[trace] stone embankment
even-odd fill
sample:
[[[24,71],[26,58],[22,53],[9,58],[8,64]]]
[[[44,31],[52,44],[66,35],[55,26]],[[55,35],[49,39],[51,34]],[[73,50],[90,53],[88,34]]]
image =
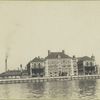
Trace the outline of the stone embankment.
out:
[[[28,83],[37,82],[41,82],[54,81],[67,80],[73,80],[86,79],[100,79],[100,75],[81,75],[79,76],[68,76],[54,77],[39,77],[29,78],[25,78],[11,79],[2,79],[0,80],[0,84],[8,84],[21,83]]]

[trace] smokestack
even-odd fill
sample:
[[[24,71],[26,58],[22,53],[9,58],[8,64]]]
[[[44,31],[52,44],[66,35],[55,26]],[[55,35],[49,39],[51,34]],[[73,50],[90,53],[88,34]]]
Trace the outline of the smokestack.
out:
[[[51,52],[49,51],[51,50],[48,50],[48,54],[49,56]]]
[[[8,56],[6,56],[5,61],[5,73],[7,70],[7,66],[8,68],[7,64]]]

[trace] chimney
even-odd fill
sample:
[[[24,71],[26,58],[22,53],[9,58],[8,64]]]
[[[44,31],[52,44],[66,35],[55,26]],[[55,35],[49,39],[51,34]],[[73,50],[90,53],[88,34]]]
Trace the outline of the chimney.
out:
[[[94,60],[95,60],[95,57],[92,53],[91,59]]]
[[[50,50],[48,50],[48,55],[50,55]]]
[[[7,64],[8,56],[6,56],[5,61],[5,73],[7,70]]]
[[[65,52],[66,51],[62,50],[62,53],[65,54]]]
[[[74,56],[73,54],[73,58],[76,58],[75,54]]]

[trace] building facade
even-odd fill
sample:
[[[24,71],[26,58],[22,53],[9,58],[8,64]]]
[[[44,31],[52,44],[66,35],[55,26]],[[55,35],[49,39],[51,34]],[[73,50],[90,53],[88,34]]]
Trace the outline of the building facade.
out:
[[[42,77],[45,75],[45,67],[44,63],[45,63],[43,58],[37,57],[36,57],[31,61],[30,61],[27,67],[28,71],[28,73],[31,75],[29,76],[35,77],[39,77],[37,76]]]
[[[29,75],[32,77],[44,76],[49,77],[67,76],[71,76],[75,75],[73,76],[82,75],[88,75],[99,74],[100,72],[100,70],[99,72],[100,68],[96,65],[95,57],[94,56],[88,57],[89,56],[79,57],[74,57],[76,56],[71,57],[67,55],[66,55],[64,50],[61,51],[63,52],[52,52],[49,50],[48,49],[48,53],[47,57],[44,58],[36,57],[31,61],[27,64],[27,68],[28,74]]]
[[[73,58],[65,54],[64,50],[61,51],[63,52],[50,52],[48,49],[48,55],[45,59],[45,76],[51,76],[49,77],[60,76],[67,76],[74,75],[73,62]],[[74,57],[74,63],[76,61]]]
[[[88,57],[89,56],[85,56],[83,57],[79,57],[78,60],[77,65],[78,63],[78,74],[81,75],[90,75],[97,74],[97,70],[98,72],[97,68],[98,69],[95,61],[95,57],[94,56]]]
[[[78,74],[78,63],[77,65],[78,60],[74,55],[73,58],[73,70],[74,76],[77,76]]]

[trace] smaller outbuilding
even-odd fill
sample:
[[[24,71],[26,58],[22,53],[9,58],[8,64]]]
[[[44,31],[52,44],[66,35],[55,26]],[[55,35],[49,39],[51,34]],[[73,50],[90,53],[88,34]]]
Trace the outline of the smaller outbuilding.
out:
[[[1,79],[10,78],[18,78],[27,77],[28,75],[28,74],[27,70],[21,70],[23,71],[19,70],[8,70],[8,71],[1,73],[0,76]]]

